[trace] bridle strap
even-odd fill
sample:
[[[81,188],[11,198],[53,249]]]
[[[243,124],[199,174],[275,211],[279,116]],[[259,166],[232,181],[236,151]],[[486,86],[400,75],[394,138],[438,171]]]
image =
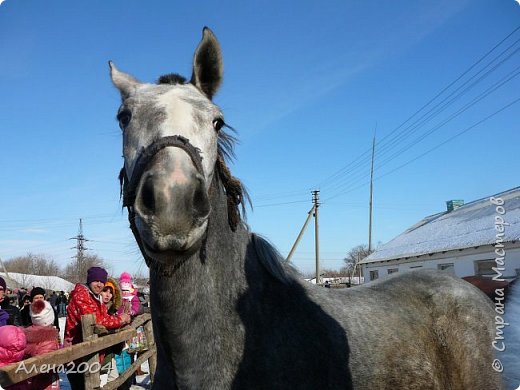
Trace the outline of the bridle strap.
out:
[[[200,150],[191,144],[187,138],[179,135],[174,135],[161,138],[144,148],[142,150],[135,163],[130,180],[128,177],[125,167],[122,168],[119,175],[120,185],[120,195],[123,200],[123,207],[127,207],[128,211],[128,217],[131,229],[137,242],[145,261],[149,267],[152,263],[152,259],[147,256],[135,224],[135,216],[134,205],[138,183],[147,166],[156,154],[161,150],[167,147],[177,147],[182,149],[187,152],[196,168],[199,173],[203,175],[202,158]]]
[[[145,148],[143,148],[136,161],[129,181],[124,166],[123,168],[122,177],[120,173],[120,180],[122,183],[123,207],[133,207],[136,195],[137,187],[142,176],[147,166],[156,154],[161,150],[167,147],[177,147],[183,149],[190,157],[198,172],[203,175],[202,158],[200,150],[191,144],[187,138],[179,135],[174,135],[161,138],[152,143]]]

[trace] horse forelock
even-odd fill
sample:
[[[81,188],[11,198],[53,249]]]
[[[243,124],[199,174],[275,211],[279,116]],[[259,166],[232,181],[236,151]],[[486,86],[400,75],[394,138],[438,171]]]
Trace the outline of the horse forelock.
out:
[[[171,85],[180,84],[186,84],[188,80],[184,77],[176,73],[171,73],[169,74],[163,75],[158,78],[157,84],[173,84]]]

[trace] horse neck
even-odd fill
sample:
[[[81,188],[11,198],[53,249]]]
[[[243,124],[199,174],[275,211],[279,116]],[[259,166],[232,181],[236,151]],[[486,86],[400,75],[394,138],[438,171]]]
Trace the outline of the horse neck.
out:
[[[249,233],[243,223],[238,224],[236,231],[232,231],[228,223],[226,197],[221,187],[217,185],[212,188],[210,197],[212,210],[209,219],[206,238],[201,250],[181,262],[171,273],[153,266],[150,270],[151,282],[151,303],[154,325],[158,327],[163,343],[168,345],[165,353],[174,359],[176,371],[181,371],[184,364],[201,365],[208,357],[207,350],[222,333],[236,327],[239,320],[234,308],[239,297],[246,289],[247,282],[245,278],[244,265],[249,238]]]
[[[227,202],[226,196],[218,180],[214,180],[210,192],[211,211],[205,238],[200,249],[188,258],[180,259],[172,259],[171,266],[164,267],[160,265],[151,267],[150,272],[154,280],[167,285],[175,289],[184,288],[191,290],[196,286],[204,292],[208,292],[209,289],[222,288],[222,284],[231,288],[234,280],[230,280],[231,274],[236,278],[236,273],[243,269],[243,264],[249,239],[249,232],[243,222],[238,223],[236,230],[232,231],[228,223]]]

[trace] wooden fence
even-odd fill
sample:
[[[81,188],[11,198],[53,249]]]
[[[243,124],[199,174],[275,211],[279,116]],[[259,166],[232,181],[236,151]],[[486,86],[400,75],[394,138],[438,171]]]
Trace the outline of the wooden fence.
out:
[[[121,329],[115,333],[100,337],[96,334],[95,319],[93,314],[82,316],[83,342],[72,346],[34,357],[12,364],[0,367],[0,387],[6,387],[32,377],[40,373],[57,372],[64,372],[74,367],[71,362],[81,359],[84,363],[85,390],[101,389],[106,390],[113,390],[120,386],[147,360],[149,361],[149,372],[152,383],[155,374],[156,366],[156,345],[154,339],[150,314],[146,313],[136,317],[131,324]],[[125,341],[129,340],[137,334],[136,328],[143,325],[149,348],[139,356],[127,370],[116,379],[100,388],[100,368],[98,352]]]

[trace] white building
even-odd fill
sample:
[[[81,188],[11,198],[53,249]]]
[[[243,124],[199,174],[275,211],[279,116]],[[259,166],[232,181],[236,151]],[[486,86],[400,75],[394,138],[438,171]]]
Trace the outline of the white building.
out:
[[[29,289],[33,287],[41,287],[47,290],[58,291],[63,291],[67,292],[72,290],[75,285],[62,278],[57,276],[43,276],[10,272],[6,275],[4,272],[0,272],[0,277],[6,279],[7,286],[12,289],[17,288],[24,287]]]
[[[395,272],[401,272],[421,268],[430,268],[444,270],[460,277],[476,275],[512,279],[520,275],[520,186],[513,189],[488,197],[465,204],[461,201],[447,201],[447,211],[426,217],[361,261],[366,281],[373,280]]]

